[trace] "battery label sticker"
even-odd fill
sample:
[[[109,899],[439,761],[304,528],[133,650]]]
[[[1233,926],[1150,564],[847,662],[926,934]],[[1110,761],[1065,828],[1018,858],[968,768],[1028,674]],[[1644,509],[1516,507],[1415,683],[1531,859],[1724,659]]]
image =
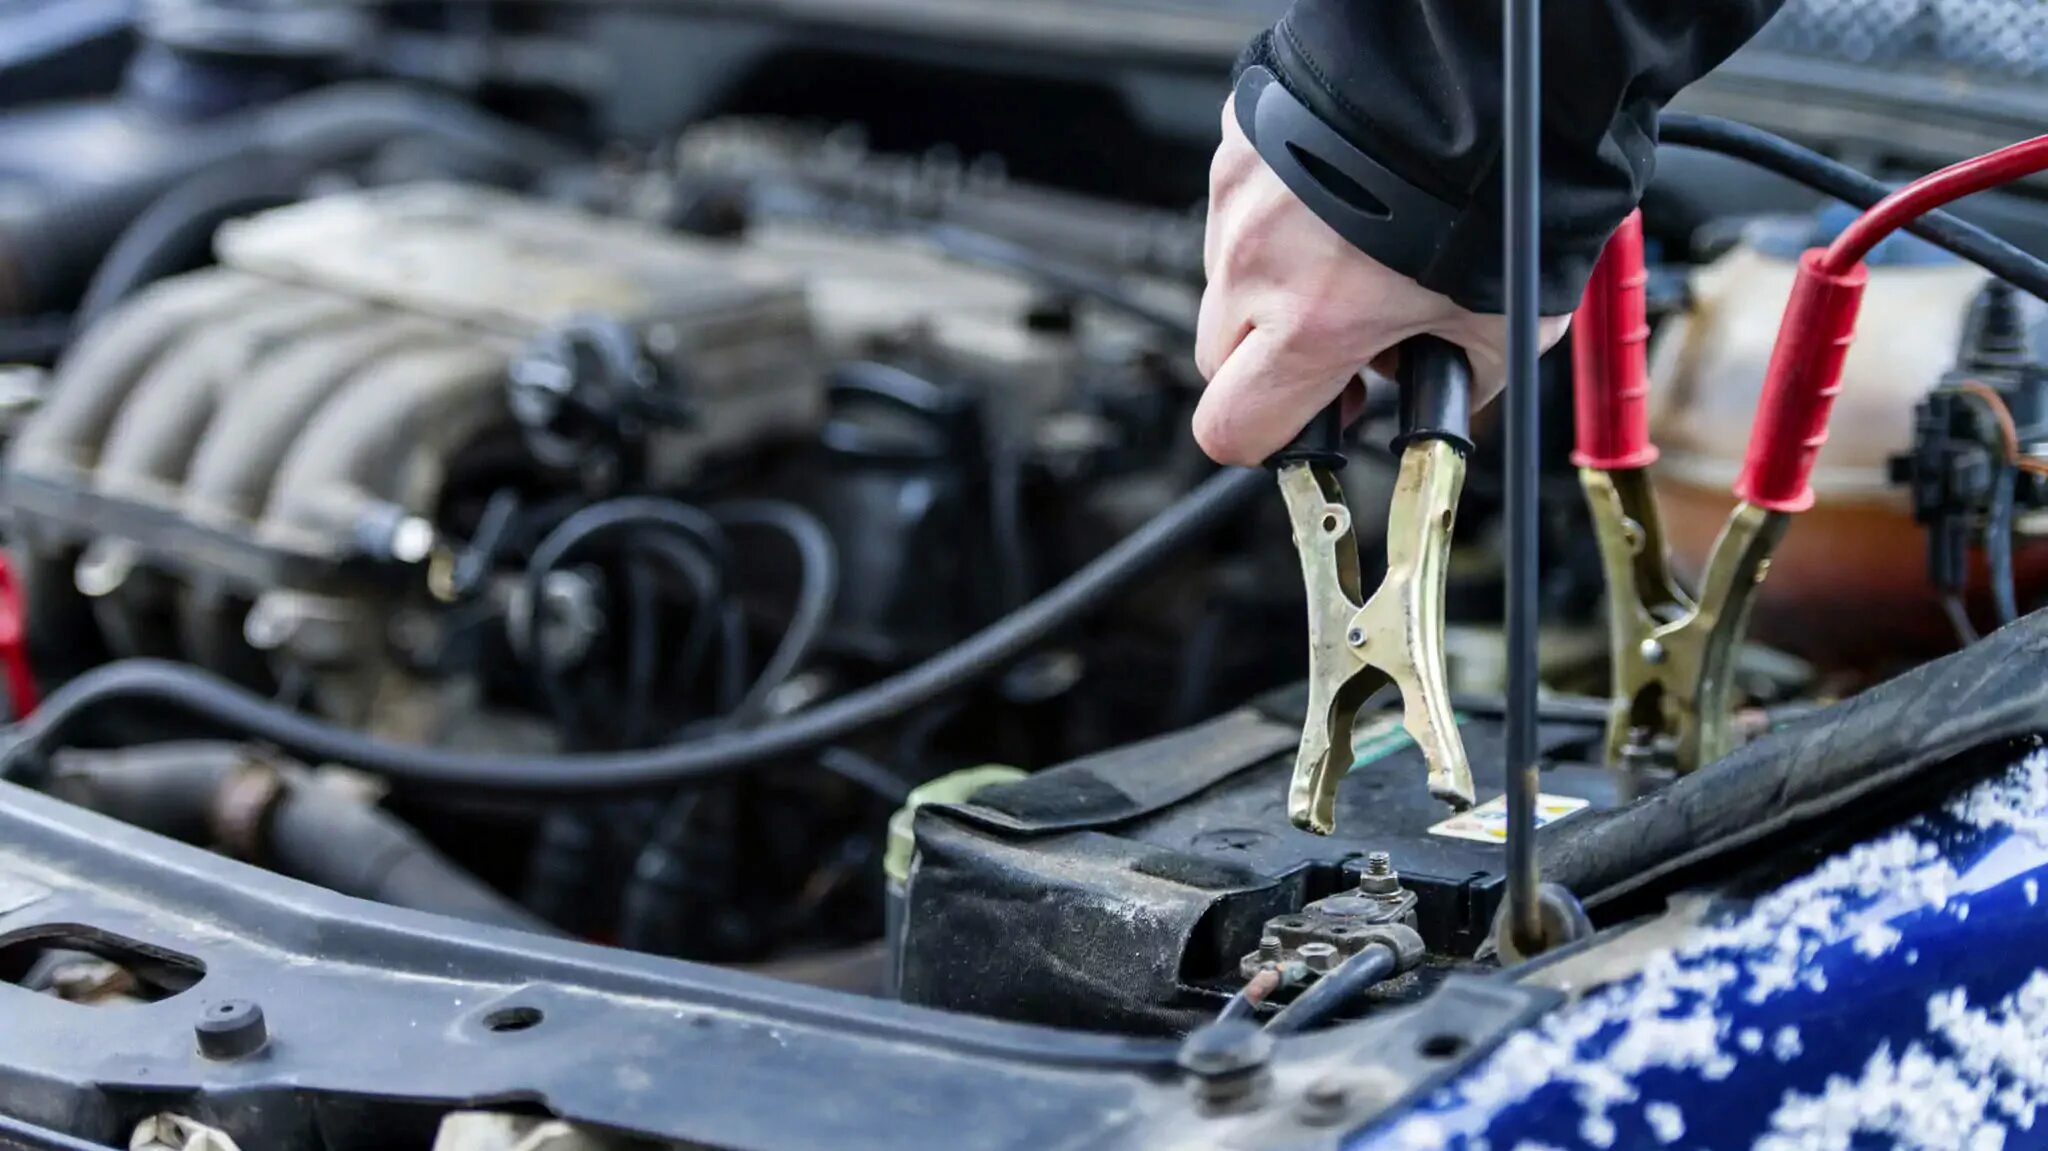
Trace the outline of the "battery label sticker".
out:
[[[1505,843],[1507,834],[1506,797],[1503,795],[1428,828],[1429,834],[1452,838],[1497,844]],[[1543,794],[1538,796],[1535,823],[1539,829],[1588,807],[1589,800],[1574,797]]]

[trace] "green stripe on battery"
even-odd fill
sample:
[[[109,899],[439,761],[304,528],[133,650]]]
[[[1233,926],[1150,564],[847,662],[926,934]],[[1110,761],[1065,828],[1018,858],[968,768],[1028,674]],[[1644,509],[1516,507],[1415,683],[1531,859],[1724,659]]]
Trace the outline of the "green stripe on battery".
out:
[[[1402,725],[1402,718],[1399,711],[1382,715],[1354,731],[1354,760],[1350,769],[1354,771],[1413,745],[1414,741]],[[1470,717],[1461,713],[1454,713],[1455,723],[1461,727]]]

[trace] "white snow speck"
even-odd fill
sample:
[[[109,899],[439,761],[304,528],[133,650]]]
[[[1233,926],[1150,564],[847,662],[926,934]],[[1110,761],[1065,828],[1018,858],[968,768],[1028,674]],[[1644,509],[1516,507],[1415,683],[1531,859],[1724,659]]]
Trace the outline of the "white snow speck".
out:
[[[1866,958],[1879,958],[1891,952],[1902,939],[1901,933],[1886,922],[1873,922],[1858,932],[1854,938],[1853,947],[1857,954]]]
[[[1831,1075],[1818,1096],[1788,1090],[1771,1118],[1771,1131],[1755,1144],[1755,1151],[1847,1151],[1862,1136],[1877,1136],[1883,1144],[1903,1151],[1996,1151],[2004,1145],[2005,1128],[1985,1116],[1992,1092],[1988,1083],[1968,1081],[1951,1062],[1933,1057],[1916,1043],[1895,1059],[1888,1045],[1878,1047],[1857,1079]]]
[[[1650,1102],[1644,1108],[1644,1117],[1656,1138],[1663,1144],[1672,1144],[1683,1138],[1685,1131],[1683,1112],[1678,1106],[1665,1102]]]
[[[1784,1026],[1773,1035],[1771,1045],[1773,1054],[1780,1062],[1788,1062],[1800,1056],[1804,1050],[1798,1028],[1791,1026]]]
[[[1754,1053],[1761,1050],[1763,1043],[1763,1036],[1759,1029],[1752,1027],[1740,1029],[1737,1035],[1737,1041],[1742,1050],[1749,1053]]]
[[[2037,880],[2030,877],[2023,881],[2023,893],[2028,905],[2033,906],[2038,902],[2039,892],[2039,885]]]

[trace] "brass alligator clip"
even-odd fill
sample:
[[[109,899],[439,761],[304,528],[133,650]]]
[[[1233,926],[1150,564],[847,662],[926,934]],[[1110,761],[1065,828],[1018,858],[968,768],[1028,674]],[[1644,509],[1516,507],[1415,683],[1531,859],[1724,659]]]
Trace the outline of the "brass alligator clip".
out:
[[[1278,476],[1303,574],[1308,606],[1309,671],[1307,712],[1287,803],[1293,824],[1322,835],[1334,831],[1337,789],[1353,765],[1352,733],[1357,711],[1372,694],[1391,683],[1403,697],[1403,726],[1427,758],[1429,792],[1459,810],[1474,803],[1474,786],[1450,699],[1444,663],[1444,618],[1450,544],[1464,479],[1470,372],[1457,348],[1432,340],[1413,340],[1402,347],[1402,427],[1399,468],[1387,527],[1387,574],[1369,599],[1363,594],[1361,561],[1351,516],[1327,450],[1291,449],[1280,458]],[[1325,435],[1335,417],[1327,412],[1318,424]]]

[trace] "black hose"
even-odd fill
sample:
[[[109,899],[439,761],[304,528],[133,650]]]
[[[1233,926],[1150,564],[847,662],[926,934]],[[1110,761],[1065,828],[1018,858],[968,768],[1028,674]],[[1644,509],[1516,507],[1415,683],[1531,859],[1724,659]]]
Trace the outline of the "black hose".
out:
[[[655,686],[659,634],[652,624],[659,610],[654,576],[644,564],[629,557],[623,573],[630,625],[625,661],[624,681],[621,692],[622,718],[620,726],[620,747],[641,747],[647,739],[649,718]]]
[[[1298,1034],[1326,1021],[1351,1006],[1364,993],[1387,979],[1395,971],[1397,959],[1392,949],[1382,944],[1370,944],[1312,984],[1267,1023],[1264,1030],[1270,1035],[1279,1036]]]
[[[197,172],[161,195],[123,229],[94,272],[75,313],[79,330],[85,329],[143,287],[164,277],[210,263],[214,231],[230,219],[295,201],[305,183],[306,170],[279,157],[259,154],[232,160]]]
[[[2019,469],[2009,464],[2000,468],[1995,484],[1990,511],[1985,528],[1985,547],[1998,626],[2010,624],[2018,618],[2014,562],[2014,526],[2017,476]]]
[[[280,790],[265,816],[248,827],[254,842],[229,842],[226,846],[279,873],[347,895],[482,923],[550,934],[557,930],[446,858],[395,816],[362,798],[309,778],[297,764],[280,773]],[[216,742],[173,742],[118,750],[68,753],[60,757],[48,791],[78,805],[180,841],[205,845],[215,841],[218,822],[231,807],[227,792],[250,770],[281,771],[241,745]]]
[[[1741,123],[1704,115],[1666,112],[1660,120],[1660,137],[1664,143],[1727,155],[1755,165],[1861,209],[1868,209],[1895,189],[1852,168],[1774,134]],[[1904,230],[1978,266],[2041,299],[2048,300],[2048,263],[1945,211],[1926,212]]]
[[[380,808],[330,786],[312,782],[289,787],[278,800],[267,826],[265,863],[279,872],[344,894],[475,922],[544,934],[560,934],[557,929],[447,859],[413,829]]]
[[[798,596],[787,629],[768,661],[729,719],[742,727],[760,717],[772,693],[790,679],[814,653],[834,612],[841,583],[839,553],[833,538],[817,517],[795,504],[774,500],[750,500],[730,502],[710,509],[713,519],[724,528],[763,529],[780,532],[795,549],[800,569]]]
[[[715,564],[715,559],[700,547],[677,535],[648,533],[632,537],[633,545],[665,563],[688,587],[692,600],[691,621],[684,635],[681,653],[673,663],[677,691],[686,693],[692,689],[714,649],[723,649],[729,658],[733,645],[725,619],[724,603],[725,572]],[[658,739],[668,740],[676,725],[670,724],[660,729]],[[642,620],[641,629],[652,630],[652,618]]]
[[[525,570],[523,581],[530,653],[543,694],[556,717],[572,734],[581,728],[577,701],[548,657],[541,642],[541,610],[548,575],[579,550],[590,547],[602,537],[624,531],[656,530],[702,554],[704,567],[676,555],[675,566],[690,582],[700,605],[715,605],[723,599],[723,573],[728,552],[721,528],[700,510],[671,501],[644,497],[626,497],[595,504],[575,512],[547,534],[535,548]]]
[[[900,807],[909,800],[913,788],[911,784],[871,757],[850,748],[832,747],[821,752],[818,758],[819,765],[828,771],[859,786],[892,807]]]
[[[309,171],[349,161],[400,138],[422,137],[460,158],[475,159],[530,179],[579,161],[577,152],[546,136],[485,114],[459,99],[384,81],[329,86],[221,121],[180,151],[173,162],[121,182],[41,206],[25,216],[0,223],[0,313],[56,312],[70,309],[117,238],[166,191],[216,165],[256,156],[275,156]]]
[[[1229,469],[1216,475],[1032,603],[914,668],[768,727],[643,751],[574,756],[474,754],[387,742],[285,710],[220,678],[185,666],[154,660],[125,660],[90,670],[52,693],[30,719],[19,725],[5,764],[10,772],[54,749],[89,712],[112,701],[154,702],[309,760],[346,765],[385,777],[395,788],[418,792],[515,793],[539,799],[667,789],[810,751],[958,691],[993,674],[1145,580],[1189,546],[1239,519],[1252,502],[1270,493],[1271,478],[1260,470]]]

